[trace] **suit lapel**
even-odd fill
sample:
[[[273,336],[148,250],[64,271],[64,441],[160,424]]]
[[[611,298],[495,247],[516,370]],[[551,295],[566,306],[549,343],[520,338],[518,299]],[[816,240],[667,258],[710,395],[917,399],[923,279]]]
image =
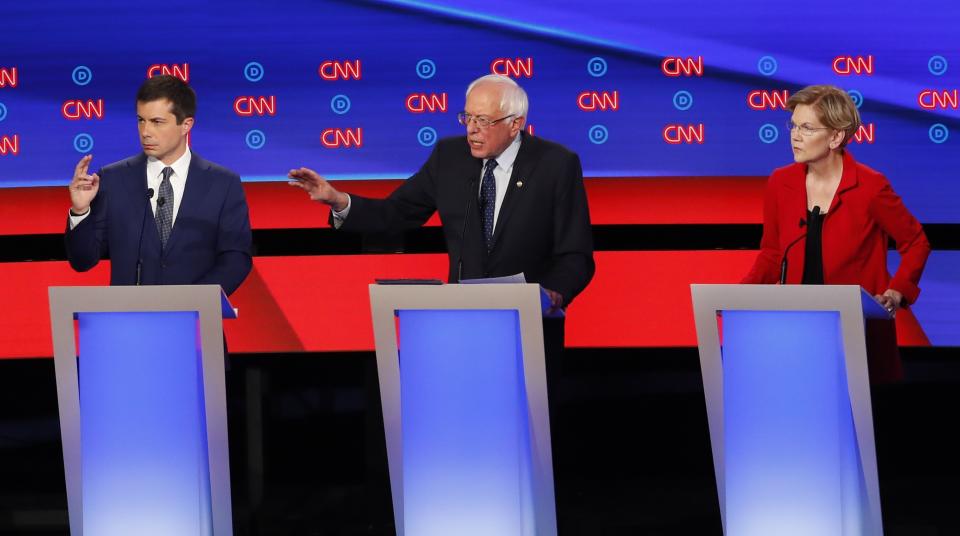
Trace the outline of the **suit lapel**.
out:
[[[205,179],[205,173],[210,167],[209,163],[193,152],[182,199],[168,241],[164,250],[164,256],[174,249],[184,231],[178,231],[185,222],[195,219],[202,213],[202,202],[211,185],[211,181]]]
[[[500,237],[504,233],[511,215],[515,210],[519,200],[530,187],[529,182],[533,180],[533,172],[539,160],[539,148],[535,140],[521,132],[522,139],[519,151],[513,165],[511,176],[507,185],[507,190],[498,216],[493,239],[494,243],[493,248],[495,249]]]

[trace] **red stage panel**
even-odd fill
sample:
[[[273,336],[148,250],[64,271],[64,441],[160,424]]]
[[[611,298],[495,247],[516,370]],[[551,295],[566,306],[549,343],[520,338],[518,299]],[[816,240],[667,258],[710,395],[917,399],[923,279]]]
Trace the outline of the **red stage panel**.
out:
[[[660,177],[655,178],[605,178],[587,179],[586,185],[591,215],[592,224],[649,224],[762,223],[763,194],[767,177]]]
[[[240,319],[226,323],[229,348],[232,353],[261,352],[373,350],[367,285],[376,277],[444,278],[447,256],[410,254],[255,258],[253,273],[231,299],[240,310]],[[658,252],[597,252],[597,276],[568,312],[567,346],[588,347],[695,346],[689,286],[691,282],[710,283],[736,283],[757,254],[753,251],[666,251]],[[31,357],[51,355],[47,287],[51,285],[98,285],[107,283],[108,263],[103,263],[87,274],[75,274],[65,262],[0,263],[0,272],[8,298],[0,312],[0,357]],[[900,333],[901,345],[925,344],[922,334]]]
[[[717,177],[695,178],[674,177],[670,178],[619,178],[587,179],[586,184],[593,224],[734,223],[760,223],[762,219],[762,197],[766,179],[762,177]],[[259,229],[274,228],[294,228],[326,226],[328,210],[324,207],[309,201],[301,191],[283,184],[271,183],[246,184],[253,228]],[[369,197],[384,197],[396,188],[402,181],[338,181],[335,186],[348,192]],[[439,219],[435,215],[426,225],[439,225]]]
[[[762,197],[765,178],[739,177],[720,177],[682,178],[619,178],[587,179],[586,184],[593,224],[728,223],[760,223],[762,216]],[[0,235],[60,233],[64,231],[69,198],[65,187],[0,188],[0,206],[4,206],[4,217],[0,219]],[[303,192],[282,182],[270,183],[248,183],[244,185],[250,208],[253,229],[300,228],[326,227],[328,210],[324,206],[310,201]],[[383,198],[400,184],[400,180],[378,180],[374,181],[337,181],[337,187],[359,195]],[[434,215],[427,225],[439,225],[438,217]]]
[[[66,227],[68,210],[70,206],[70,200],[66,185],[69,180],[68,176],[63,187],[0,188],[0,207],[3,207],[3,214],[0,218],[0,235],[64,233]]]
[[[102,262],[94,269],[83,274],[74,272],[67,262],[25,262],[21,263],[0,263],[0,278],[4,283],[4,302],[0,310],[0,358],[52,356],[48,286],[104,285],[109,284],[109,262]]]
[[[373,350],[373,339],[369,303],[368,285],[376,278],[446,278],[447,256],[442,254],[426,255],[371,255],[255,258],[255,270],[231,299],[240,312],[238,320],[226,324],[230,352]]]
[[[244,187],[247,195],[251,218],[251,226],[255,229],[305,228],[328,227],[327,220],[329,209],[323,204],[311,201],[303,191],[284,183],[274,182],[272,183],[246,183]],[[400,184],[402,180],[372,180],[370,181],[338,181],[334,183],[337,188],[358,195],[376,198],[384,198]],[[435,214],[427,225],[439,225],[439,219]]]
[[[694,283],[736,283],[748,269],[757,255],[757,251],[650,251],[646,252],[595,252],[597,267],[595,278],[568,311],[567,346],[586,347],[697,346],[689,284]]]
[[[241,318],[230,324],[228,333],[231,351],[246,352],[301,350],[314,351],[373,349],[367,286],[376,277],[445,278],[447,259],[445,255],[379,255],[334,257],[260,258],[256,260],[256,271],[233,298],[241,312]],[[746,272],[756,252],[691,251],[687,252],[597,252],[597,276],[569,311],[568,345],[583,347],[648,346],[695,346],[689,290],[689,282],[736,282]]]

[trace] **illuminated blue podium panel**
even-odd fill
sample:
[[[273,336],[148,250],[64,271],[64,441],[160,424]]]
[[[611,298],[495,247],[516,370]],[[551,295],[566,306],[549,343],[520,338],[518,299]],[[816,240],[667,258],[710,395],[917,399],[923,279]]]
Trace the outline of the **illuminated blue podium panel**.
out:
[[[691,285],[717,483],[725,535],[734,536],[882,535],[882,527],[863,318],[886,318],[888,313],[867,293],[856,286]]]
[[[87,287],[50,287],[51,316],[71,534],[92,536],[167,535],[232,535],[221,317],[236,317],[218,285],[197,286]]]
[[[556,524],[539,287],[535,285],[494,284],[488,285],[423,285],[417,286],[371,285],[370,290],[384,421],[397,534],[412,536],[491,536],[555,536]]]

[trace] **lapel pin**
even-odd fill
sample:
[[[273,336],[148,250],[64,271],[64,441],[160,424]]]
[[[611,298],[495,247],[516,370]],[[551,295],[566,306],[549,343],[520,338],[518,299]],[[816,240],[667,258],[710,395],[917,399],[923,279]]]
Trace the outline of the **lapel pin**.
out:
[[[523,183],[522,179],[516,182],[516,186],[519,188],[521,188],[523,187]]]

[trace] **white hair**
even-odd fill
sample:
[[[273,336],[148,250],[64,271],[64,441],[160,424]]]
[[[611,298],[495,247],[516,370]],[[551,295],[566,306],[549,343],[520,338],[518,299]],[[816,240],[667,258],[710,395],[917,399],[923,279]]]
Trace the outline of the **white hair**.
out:
[[[513,79],[506,76],[495,74],[489,74],[476,79],[468,87],[466,91],[467,97],[476,86],[484,84],[493,84],[501,87],[501,98],[499,106],[501,112],[518,117],[526,117],[528,112],[529,106],[527,94]]]

